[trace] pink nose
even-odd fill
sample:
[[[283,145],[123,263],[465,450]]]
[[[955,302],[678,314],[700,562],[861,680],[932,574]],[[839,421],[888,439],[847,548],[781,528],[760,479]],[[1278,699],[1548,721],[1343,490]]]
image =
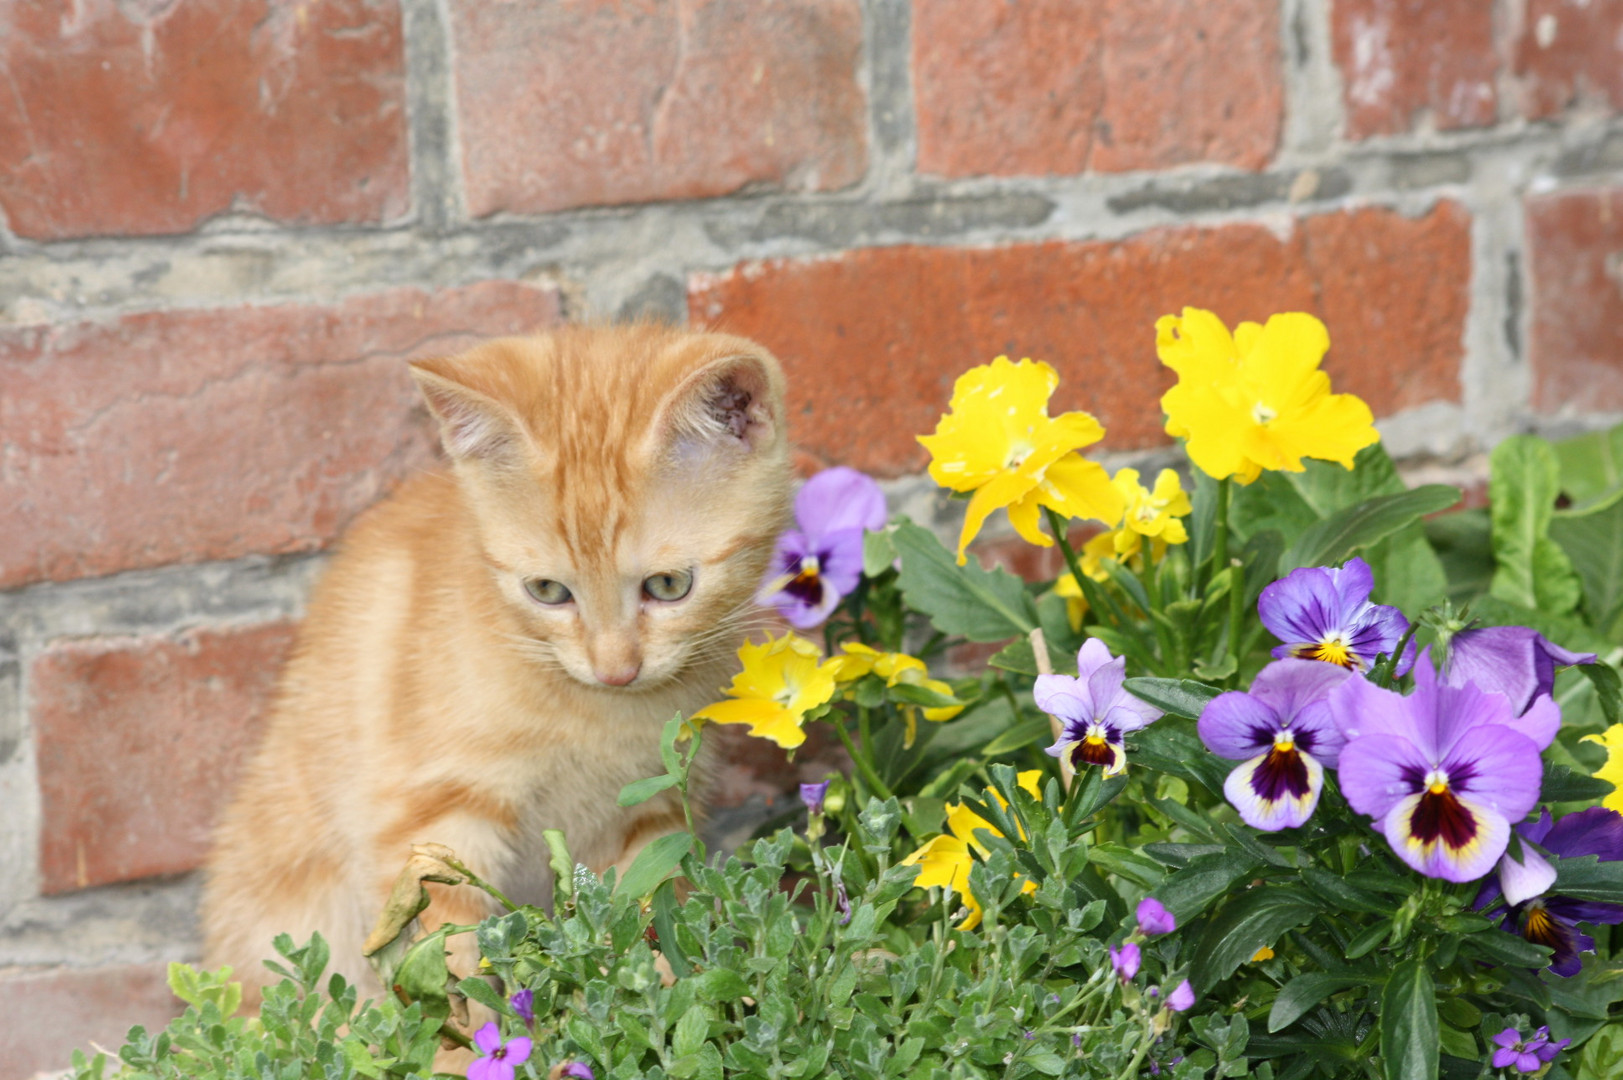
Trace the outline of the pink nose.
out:
[[[628,685],[636,679],[640,672],[640,663],[635,665],[608,672],[598,671],[593,672],[597,679],[605,685],[619,687]]]

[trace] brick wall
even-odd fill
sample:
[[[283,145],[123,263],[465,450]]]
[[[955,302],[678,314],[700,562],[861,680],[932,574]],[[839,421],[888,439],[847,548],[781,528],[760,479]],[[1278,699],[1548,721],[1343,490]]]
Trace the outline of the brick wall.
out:
[[[1333,378],[1371,402],[1393,449],[1413,462],[1469,477],[1492,442],[1516,430],[1573,430],[1617,420],[1623,399],[1623,0],[320,0],[0,1],[0,473],[0,1080],[65,1063],[69,1049],[164,1017],[163,962],[196,957],[194,870],[234,767],[252,741],[310,584],[344,525],[435,451],[401,362],[493,335],[575,319],[652,314],[749,333],[773,347],[791,371],[795,435],[810,465],[846,463],[877,472],[914,513],[936,514],[913,435],[930,428],[959,370],[1000,352],[1049,358],[1065,376],[1062,405],[1096,411],[1121,461],[1158,454],[1153,317],[1193,303],[1235,320],[1310,309],[1330,324]],[[768,790],[744,780],[731,791],[739,802]]]

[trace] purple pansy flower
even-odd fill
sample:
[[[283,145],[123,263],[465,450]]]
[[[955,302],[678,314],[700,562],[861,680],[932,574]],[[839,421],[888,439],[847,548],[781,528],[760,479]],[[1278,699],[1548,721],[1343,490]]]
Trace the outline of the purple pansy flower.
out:
[[[1328,697],[1332,716],[1347,741],[1340,754],[1338,776],[1344,796],[1355,811],[1373,817],[1394,851],[1408,865],[1426,875],[1457,882],[1471,881],[1486,874],[1507,848],[1511,822],[1523,819],[1538,801],[1543,773],[1540,752],[1552,741],[1560,715],[1515,717],[1505,696],[1474,688],[1441,685],[1426,653],[1415,664],[1415,691],[1407,697],[1377,687],[1360,677],[1348,679]]]
[[[533,1028],[535,1018],[533,990],[526,988],[515,993],[509,1000],[510,1005],[521,1020],[528,1028]]]
[[[1090,764],[1103,766],[1106,777],[1121,773],[1126,766],[1124,734],[1146,727],[1164,713],[1124,691],[1125,658],[1113,658],[1102,640],[1089,637],[1078,652],[1078,676],[1041,675],[1035,680],[1034,699],[1039,708],[1063,721],[1063,729],[1056,743],[1045,750],[1051,756],[1067,759],[1075,770]]]
[[[519,1037],[503,1043],[498,1026],[493,1021],[483,1026],[474,1036],[474,1044],[483,1056],[468,1065],[467,1080],[514,1080],[516,1066],[526,1061],[531,1053],[532,1041],[527,1037]]]
[[[1596,663],[1596,654],[1572,652],[1549,642],[1533,629],[1518,626],[1463,629],[1446,636],[1439,630],[1443,681],[1451,686],[1472,682],[1482,689],[1505,694],[1518,714],[1526,712],[1538,698],[1552,694],[1556,666]]]
[[[1513,1066],[1523,1074],[1534,1074],[1551,1061],[1570,1043],[1570,1038],[1551,1042],[1548,1026],[1541,1026],[1525,1041],[1515,1027],[1508,1027],[1495,1036],[1493,1041],[1498,1048],[1492,1055],[1491,1064],[1494,1069],[1503,1069]]]
[[[1166,997],[1165,1004],[1166,1008],[1174,1012],[1183,1012],[1192,1007],[1195,1001],[1195,995],[1189,979],[1185,979]]]
[[[824,813],[824,801],[830,781],[826,780],[818,783],[800,783],[799,788],[800,797],[811,815]]]
[[[757,597],[761,603],[776,606],[788,622],[802,630],[820,625],[860,580],[863,562],[863,538],[865,531],[882,529],[886,520],[885,498],[876,481],[851,468],[837,467],[820,472],[803,485],[795,501],[796,528],[784,532],[778,539],[768,578]]]
[[[1207,748],[1221,757],[1243,761],[1227,777],[1223,793],[1248,825],[1266,832],[1302,825],[1313,814],[1322,791],[1324,766],[1336,767],[1345,740],[1333,720],[1326,699],[1329,693],[1353,674],[1347,668],[1304,659],[1285,659],[1274,662],[1257,675],[1249,692],[1228,691],[1206,704],[1196,728]]]
[[[1141,949],[1136,943],[1128,942],[1119,947],[1110,947],[1108,951],[1113,970],[1122,981],[1131,981],[1141,968]]]
[[[1340,568],[1303,567],[1262,589],[1257,608],[1264,626],[1284,643],[1271,652],[1275,658],[1295,657],[1332,663],[1360,672],[1368,671],[1381,653],[1391,654],[1408,629],[1409,623],[1398,608],[1370,602],[1374,573],[1364,560],[1355,557]],[[1414,648],[1411,641],[1395,672],[1405,673],[1413,662]]]
[[[1478,910],[1488,909],[1489,918],[1506,915],[1501,927],[1534,943],[1549,946],[1554,952],[1549,970],[1568,978],[1581,970],[1581,953],[1594,950],[1594,940],[1577,929],[1579,923],[1623,924],[1623,905],[1544,894],[1556,877],[1553,870],[1528,884],[1523,883],[1531,876],[1525,867],[1512,869],[1507,876],[1508,855],[1500,864],[1500,875],[1485,882],[1473,905]],[[1523,844],[1524,862],[1550,865],[1529,846],[1536,843],[1561,858],[1597,855],[1600,861],[1623,861],[1623,815],[1602,807],[1591,807],[1553,822],[1548,810],[1543,811],[1538,821],[1518,824],[1515,829],[1528,844]]]
[[[1145,897],[1139,904],[1136,910],[1136,916],[1139,928],[1146,935],[1159,935],[1169,933],[1176,929],[1177,923],[1171,912],[1159,901],[1152,897]]]

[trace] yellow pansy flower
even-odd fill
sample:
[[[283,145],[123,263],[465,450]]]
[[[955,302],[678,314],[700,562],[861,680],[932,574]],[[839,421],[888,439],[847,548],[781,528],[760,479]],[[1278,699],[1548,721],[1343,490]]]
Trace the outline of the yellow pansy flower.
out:
[[[1130,533],[1136,537],[1147,537],[1159,542],[1159,550],[1164,550],[1165,546],[1187,542],[1188,535],[1181,517],[1191,514],[1192,508],[1188,495],[1183,490],[1177,473],[1169,467],[1160,471],[1153,490],[1145,488],[1140,482],[1137,470],[1125,468],[1118,471],[1112,482],[1124,495],[1126,508],[1120,533]],[[1132,553],[1136,553],[1137,543],[1117,539],[1116,546],[1119,553],[1131,543]]]
[[[761,644],[745,643],[738,652],[743,668],[725,691],[730,698],[696,711],[690,719],[727,724],[750,724],[749,734],[773,740],[783,749],[793,749],[806,741],[802,725],[806,713],[832,700],[836,687],[835,661],[821,662],[819,652],[813,643],[790,632],[781,637]]]
[[[1603,798],[1602,805],[1608,809],[1623,812],[1623,723],[1611,725],[1602,735],[1584,735],[1580,741],[1599,743],[1608,753],[1608,761],[1594,773],[1594,777],[1611,782],[1614,786],[1614,791]]]
[[[1041,547],[1053,543],[1039,528],[1040,507],[1048,507],[1065,518],[1093,517],[1115,526],[1121,517],[1125,503],[1101,466],[1075,452],[1099,440],[1105,431],[1093,416],[1079,410],[1050,419],[1046,407],[1059,378],[1050,365],[1025,359],[1015,364],[1002,355],[989,364],[972,368],[957,379],[949,407],[933,434],[918,439],[931,454],[930,475],[940,484],[958,492],[972,492],[958,546],[958,564],[966,563],[965,549],[994,510],[1005,507],[1012,525],[1024,539]]]
[[[984,912],[969,889],[969,875],[973,860],[972,852],[985,856],[988,852],[985,846],[975,835],[975,829],[986,829],[996,835],[1003,835],[982,818],[961,804],[948,804],[947,825],[951,833],[937,836],[904,860],[904,865],[919,865],[922,869],[913,884],[922,887],[945,887],[957,893],[968,913],[958,928],[970,931],[980,924]],[[1039,784],[1042,770],[1029,770],[1017,774],[1018,785],[1036,798],[1041,799]],[[1003,806],[1008,805],[994,789],[987,789],[987,794]],[[1034,892],[1037,887],[1035,882],[1027,880],[1022,887],[1022,893]]]
[[[1331,460],[1351,469],[1357,451],[1379,440],[1368,405],[1352,394],[1331,394],[1329,376],[1318,367],[1331,342],[1322,321],[1306,313],[1275,314],[1264,326],[1244,321],[1232,333],[1210,312],[1186,307],[1181,316],[1164,316],[1156,323],[1158,356],[1178,374],[1178,383],[1161,398],[1168,434],[1186,439],[1186,451],[1197,466],[1218,480],[1233,476],[1248,485],[1264,470],[1303,471],[1303,457]]]
[[[840,646],[845,655],[832,659],[836,681],[843,683],[853,682],[869,674],[884,678],[888,687],[904,683],[949,696],[953,694],[952,687],[946,682],[928,677],[928,669],[922,660],[904,653],[882,652],[858,642],[848,642]],[[902,705],[901,710],[905,725],[904,750],[915,742],[918,706]],[[927,721],[942,722],[954,718],[963,711],[964,706],[923,707],[923,716]]]
[[[1067,571],[1056,580],[1053,593],[1065,599],[1067,620],[1072,632],[1079,632],[1085,615],[1089,607],[1088,603],[1075,576]]]

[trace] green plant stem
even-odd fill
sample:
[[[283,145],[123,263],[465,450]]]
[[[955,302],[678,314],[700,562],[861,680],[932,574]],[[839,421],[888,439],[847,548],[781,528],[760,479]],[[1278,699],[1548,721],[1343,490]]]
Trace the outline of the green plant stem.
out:
[[[486,892],[501,903],[509,912],[517,910],[518,906],[502,893],[497,887],[480,877],[459,860],[447,858],[443,860],[450,867],[468,878],[468,883]],[[476,925],[465,929],[477,929]]]
[[[1242,643],[1241,638],[1246,602],[1245,576],[1239,559],[1233,559],[1230,564],[1234,569],[1234,575],[1230,585],[1229,624],[1229,650],[1234,663],[1234,670],[1227,681],[1231,685],[1238,685],[1241,676],[1240,667]]]
[[[1054,510],[1045,506],[1043,509],[1051,531],[1060,549],[1068,570],[1080,586],[1083,575],[1077,555],[1070,544],[1063,520]]]
[[[863,779],[871,788],[874,794],[883,799],[893,798],[893,794],[878,776],[864,753],[866,746],[860,752],[845,727],[844,720],[840,719],[833,719],[832,725]]]
[[[1213,548],[1211,571],[1207,578],[1207,585],[1210,579],[1229,565],[1228,545],[1230,498],[1232,480],[1225,478],[1218,482],[1217,501],[1215,510]]]
[[[1118,1080],[1126,1080],[1138,1076],[1138,1071],[1153,1042],[1151,1027],[1151,1020],[1147,1017],[1145,1023],[1145,1028],[1134,1056],[1118,1077]]]

